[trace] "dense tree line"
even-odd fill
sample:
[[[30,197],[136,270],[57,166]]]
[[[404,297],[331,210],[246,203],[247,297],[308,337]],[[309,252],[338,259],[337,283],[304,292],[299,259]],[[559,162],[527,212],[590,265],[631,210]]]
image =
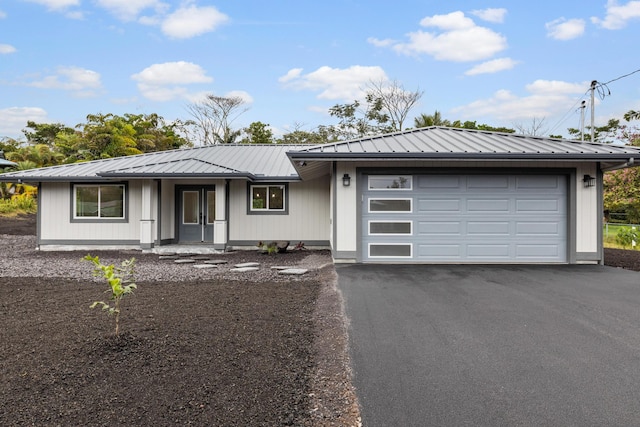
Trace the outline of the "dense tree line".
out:
[[[328,112],[338,123],[331,125],[321,125],[311,131],[305,130],[299,124],[286,134],[276,137],[268,124],[258,121],[244,128],[234,127],[235,120],[249,108],[241,97],[221,97],[210,94],[202,100],[186,107],[192,119],[168,122],[156,114],[89,114],[87,121],[72,128],[59,123],[37,123],[29,121],[23,132],[25,140],[6,138],[0,139],[0,148],[7,159],[16,162],[19,170],[174,149],[193,145],[220,144],[321,144],[405,130],[410,111],[416,106],[423,94],[421,90],[407,91],[397,81],[387,82],[369,82],[363,100],[334,105]],[[604,183],[604,205],[606,211],[623,213],[629,222],[640,223],[640,174],[638,167],[605,173]],[[515,124],[516,129],[479,124],[475,121],[448,120],[437,110],[432,114],[422,113],[415,117],[412,124],[416,128],[439,126],[511,133],[516,132],[537,135],[544,133],[542,120],[534,118],[531,127]],[[605,125],[594,128],[594,142],[622,144],[640,146],[640,128],[629,123],[640,118],[640,111],[631,110],[624,115],[623,120],[612,119]],[[591,141],[591,128],[584,131],[571,128],[567,131],[573,139]]]

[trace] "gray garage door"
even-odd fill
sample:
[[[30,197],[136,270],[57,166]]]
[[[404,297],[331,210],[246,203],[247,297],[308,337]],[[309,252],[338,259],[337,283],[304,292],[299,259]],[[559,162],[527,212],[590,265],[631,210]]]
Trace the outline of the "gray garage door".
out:
[[[497,263],[567,262],[567,184],[565,176],[544,175],[364,175],[362,261]]]

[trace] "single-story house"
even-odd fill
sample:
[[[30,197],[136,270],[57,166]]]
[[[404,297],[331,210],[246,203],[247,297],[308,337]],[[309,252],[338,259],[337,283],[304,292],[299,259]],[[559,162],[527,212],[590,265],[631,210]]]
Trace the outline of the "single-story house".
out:
[[[430,127],[322,145],[213,145],[0,174],[0,181],[23,182],[39,186],[37,245],[42,250],[64,248],[133,248],[148,250],[170,244],[197,244],[219,249],[254,247],[260,241],[304,242],[306,247],[329,247],[336,262],[485,263],[602,263],[603,172],[633,166],[640,148],[455,128]]]

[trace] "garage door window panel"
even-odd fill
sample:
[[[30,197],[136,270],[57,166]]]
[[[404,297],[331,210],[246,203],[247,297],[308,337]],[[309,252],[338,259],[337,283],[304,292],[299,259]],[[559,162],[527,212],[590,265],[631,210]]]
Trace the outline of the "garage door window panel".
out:
[[[378,212],[389,213],[412,213],[412,208],[413,200],[410,198],[401,199],[399,198],[372,198],[368,200],[369,212],[374,213]]]
[[[413,252],[412,244],[406,243],[370,243],[368,247],[369,251],[369,258],[412,258]]]
[[[409,236],[413,234],[412,225],[412,221],[369,221],[369,235],[405,235]]]
[[[412,181],[412,176],[408,175],[393,176],[391,175],[373,175],[368,177],[368,186],[369,190],[393,191],[394,190],[407,191],[411,191],[413,186]]]

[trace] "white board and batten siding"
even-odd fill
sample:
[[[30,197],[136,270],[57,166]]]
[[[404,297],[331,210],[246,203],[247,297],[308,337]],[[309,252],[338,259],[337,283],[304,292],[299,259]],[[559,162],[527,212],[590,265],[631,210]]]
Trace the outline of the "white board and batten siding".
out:
[[[246,181],[231,181],[230,186],[231,196],[229,214],[229,242],[253,242],[275,240],[289,240],[293,244],[299,241],[305,242],[314,241],[329,242],[331,222],[329,218],[330,202],[329,177],[323,177],[314,180],[299,182],[292,182],[288,184],[288,214],[247,214],[248,202],[247,185]]]
[[[95,241],[98,245],[101,241],[122,242],[129,242],[138,240],[140,236],[141,204],[141,181],[131,181],[128,185],[128,220],[124,222],[105,222],[100,221],[82,222],[72,222],[72,192],[70,183],[45,182],[41,184],[42,190],[39,194],[40,200],[40,241],[62,242],[81,241],[88,242]]]

